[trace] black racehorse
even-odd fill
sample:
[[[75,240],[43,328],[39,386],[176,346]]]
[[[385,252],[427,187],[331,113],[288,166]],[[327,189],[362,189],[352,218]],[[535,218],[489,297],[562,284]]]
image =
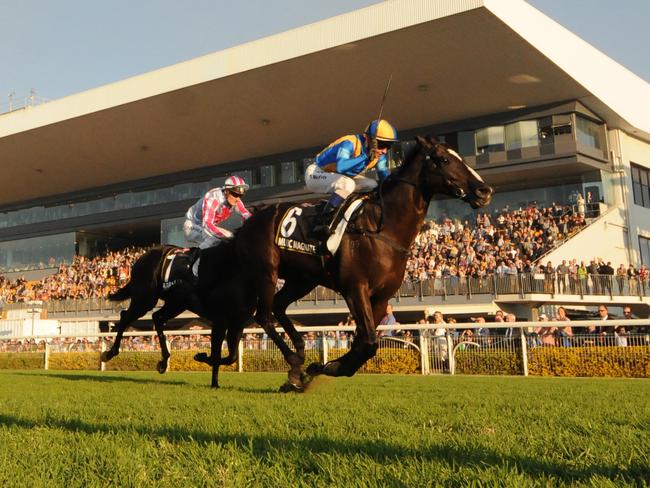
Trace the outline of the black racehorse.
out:
[[[160,299],[165,304],[151,315],[161,348],[162,358],[157,365],[158,373],[165,373],[170,355],[164,335],[167,322],[188,309],[211,322],[211,356],[201,353],[195,356],[196,360],[212,366],[211,387],[218,387],[218,370],[220,365],[231,364],[237,360],[238,346],[244,328],[254,313],[256,300],[253,287],[244,282],[245,276],[239,272],[234,259],[234,243],[228,240],[218,246],[200,251],[199,273],[198,282],[180,280],[168,288],[164,286],[163,273],[163,263],[169,253],[180,249],[174,246],[157,246],[144,253],[133,265],[129,283],[109,296],[109,300],[118,301],[130,299],[129,307],[121,312],[115,340],[111,348],[103,353],[101,359],[106,362],[119,354],[121,340],[126,327],[137,326],[136,321],[154,308]],[[227,334],[228,356],[221,359],[221,346]]]
[[[351,376],[369,359],[375,355],[378,347],[376,328],[385,312],[387,303],[401,285],[410,247],[422,225],[433,194],[442,194],[459,198],[476,208],[488,205],[494,190],[450,148],[430,137],[417,137],[415,146],[399,169],[385,180],[342,239],[338,252],[325,262],[318,257],[280,249],[275,241],[279,223],[292,203],[270,205],[254,214],[240,230],[235,245],[238,260],[248,277],[247,282],[255,285],[258,300],[255,318],[281,350],[290,367],[288,383],[284,386],[300,391],[303,387],[304,341],[286,314],[287,307],[320,284],[341,293],[358,325],[350,352],[327,364],[313,363],[306,370],[310,375]],[[292,351],[276,331],[273,315],[289,335],[296,349]],[[285,280],[281,290],[276,294],[276,283],[279,277]]]

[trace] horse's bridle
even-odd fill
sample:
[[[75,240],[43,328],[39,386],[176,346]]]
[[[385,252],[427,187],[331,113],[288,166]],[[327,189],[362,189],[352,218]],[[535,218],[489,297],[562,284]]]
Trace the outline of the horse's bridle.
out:
[[[377,193],[379,201],[380,213],[380,219],[376,230],[374,231],[363,229],[355,229],[359,234],[363,236],[373,237],[382,240],[398,251],[408,254],[410,251],[392,240],[382,235],[384,212],[383,189],[385,182],[390,179],[398,182],[417,187],[417,183],[390,174],[387,178],[381,180],[377,189]],[[438,157],[432,157],[431,151],[425,149],[425,160],[434,166],[439,175],[445,182],[449,186],[453,188],[453,193],[455,197],[462,200],[466,199],[467,195],[466,191],[459,186],[452,183],[449,179],[445,177],[442,167],[443,163],[442,158]]]
[[[444,171],[442,167],[444,163],[442,157],[435,158],[431,156],[431,152],[427,150],[425,160],[431,162],[435,167],[439,174],[443,179],[448,186],[453,188],[452,192],[455,197],[459,199],[464,200],[468,196],[466,191],[462,188],[452,182],[452,181],[445,177]],[[466,164],[465,163],[461,161],[462,164]]]

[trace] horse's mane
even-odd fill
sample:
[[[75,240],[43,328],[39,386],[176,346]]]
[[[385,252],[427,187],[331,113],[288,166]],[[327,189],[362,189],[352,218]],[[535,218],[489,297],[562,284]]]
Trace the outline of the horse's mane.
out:
[[[415,142],[417,143],[411,147],[407,151],[404,156],[404,160],[394,172],[390,174],[398,177],[402,175],[410,165],[417,155],[419,153],[420,147],[419,143]]]

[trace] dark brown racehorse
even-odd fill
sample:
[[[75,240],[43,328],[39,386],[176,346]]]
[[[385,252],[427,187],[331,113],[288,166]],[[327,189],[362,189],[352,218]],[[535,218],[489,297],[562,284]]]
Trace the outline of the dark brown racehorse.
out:
[[[244,281],[245,275],[241,274],[235,263],[233,242],[223,242],[219,246],[200,251],[199,276],[198,283],[180,282],[168,288],[163,288],[162,263],[169,250],[179,249],[174,246],[160,246],[152,248],[140,257],[133,265],[130,280],[124,287],[109,296],[109,300],[118,301],[130,299],[129,307],[121,312],[115,340],[111,348],[103,353],[101,359],[106,362],[118,355],[123,334],[128,326],[138,327],[136,321],[154,308],[160,299],[164,302],[163,306],[151,315],[159,340],[162,358],[157,365],[158,372],[162,374],[167,370],[170,355],[164,334],[168,321],[188,309],[211,322],[211,356],[201,353],[195,356],[196,360],[212,366],[212,387],[218,387],[218,370],[220,365],[231,364],[237,360],[239,342],[244,328],[255,310],[256,297],[253,287]],[[227,334],[228,356],[221,359],[221,346]]]
[[[282,250],[275,244],[275,236],[281,219],[291,204],[283,203],[267,206],[249,219],[240,231],[235,247],[237,256],[251,283],[255,284],[258,301],[255,318],[281,350],[290,367],[287,388],[300,391],[303,387],[304,342],[286,314],[287,307],[320,284],[341,293],[358,325],[351,349],[347,354],[326,364],[312,363],[307,370],[310,375],[351,376],[369,359],[375,355],[378,346],[376,328],[385,312],[387,303],[401,285],[410,247],[421,227],[433,194],[442,194],[459,198],[476,208],[488,205],[494,190],[450,148],[431,137],[418,137],[416,145],[398,171],[385,180],[344,237],[336,254],[324,263],[318,257]],[[289,335],[296,349],[292,351],[276,331],[273,315]],[[283,288],[275,294],[278,277],[286,280]]]

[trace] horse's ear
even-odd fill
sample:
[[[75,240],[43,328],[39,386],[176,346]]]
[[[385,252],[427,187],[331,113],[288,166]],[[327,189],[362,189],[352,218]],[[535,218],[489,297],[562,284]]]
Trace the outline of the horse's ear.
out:
[[[415,138],[417,143],[421,146],[430,146],[430,143],[424,137],[417,135]]]

